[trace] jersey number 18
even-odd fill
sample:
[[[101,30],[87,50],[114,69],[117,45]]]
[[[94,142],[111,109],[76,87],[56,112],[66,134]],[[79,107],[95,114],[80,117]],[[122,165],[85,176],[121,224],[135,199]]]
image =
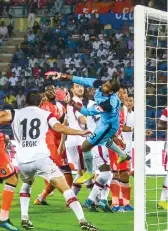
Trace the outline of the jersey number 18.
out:
[[[37,139],[40,135],[40,129],[41,123],[40,119],[36,118],[31,120],[29,126],[27,123],[27,119],[23,119],[20,123],[20,125],[24,126],[23,127],[22,132],[23,130],[22,135],[22,140],[26,140],[27,138],[27,129],[29,129],[29,137],[32,139]]]

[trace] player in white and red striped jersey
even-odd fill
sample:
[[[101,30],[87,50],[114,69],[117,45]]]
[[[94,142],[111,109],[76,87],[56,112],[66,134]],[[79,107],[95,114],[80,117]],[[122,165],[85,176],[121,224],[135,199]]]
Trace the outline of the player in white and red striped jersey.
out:
[[[6,124],[11,121],[13,133],[17,144],[17,159],[21,177],[23,183],[20,192],[21,211],[22,227],[26,229],[33,229],[34,227],[29,218],[28,211],[30,199],[31,189],[34,179],[36,175],[41,176],[49,182],[62,193],[65,199],[68,206],[72,209],[76,216],[79,222],[81,230],[89,230],[98,231],[98,229],[88,223],[85,219],[84,215],[83,210],[75,195],[68,185],[61,171],[58,166],[54,163],[50,157],[51,154],[46,142],[46,135],[48,131],[49,127],[55,131],[68,135],[85,135],[89,134],[88,130],[84,131],[76,130],[60,124],[56,118],[52,113],[41,109],[39,107],[41,100],[40,93],[36,92],[29,92],[26,98],[27,107],[23,108],[19,110],[0,111],[0,124]]]
[[[76,195],[80,192],[81,186],[81,184],[77,184],[76,181],[82,176],[84,171],[85,171],[85,165],[82,152],[81,147],[82,144],[85,139],[84,137],[74,136],[68,135],[66,140],[65,142],[66,152],[68,160],[69,166],[70,164],[71,169],[77,170],[77,174],[74,179],[73,182],[72,189]],[[86,129],[87,122],[86,117],[79,112],[71,106],[67,104],[67,114],[66,118],[68,126],[82,131]],[[81,105],[83,104],[84,91],[84,87],[78,84],[74,83],[71,89],[73,96],[73,100],[77,103]],[[93,186],[93,180],[89,180],[86,185],[89,191]]]
[[[92,148],[93,158],[93,162],[94,170],[99,170],[99,173],[95,181],[94,186],[88,197],[88,198],[84,203],[84,204],[88,209],[92,211],[96,211],[95,201],[97,202],[96,200],[101,191],[101,194],[100,199],[98,204],[101,209],[106,212],[109,211],[111,212],[111,208],[108,205],[107,196],[108,198],[110,184],[112,179],[112,175],[110,165],[109,152],[107,147],[105,146],[96,146]],[[100,118],[98,114],[97,116],[88,116],[87,119],[87,127],[89,130],[94,132],[97,123]],[[87,108],[93,107],[96,103],[94,100],[94,96],[95,92],[94,88],[87,88],[87,93],[88,101]]]
[[[158,130],[162,130],[166,131],[166,135],[165,150],[165,170],[168,171],[168,109],[168,105],[162,112],[162,114],[158,122],[158,127],[157,125]],[[168,210],[168,206],[167,202],[168,196],[168,172],[167,173],[167,174],[164,180],[163,184],[163,188],[161,194],[160,201],[158,203],[158,207],[161,208]]]

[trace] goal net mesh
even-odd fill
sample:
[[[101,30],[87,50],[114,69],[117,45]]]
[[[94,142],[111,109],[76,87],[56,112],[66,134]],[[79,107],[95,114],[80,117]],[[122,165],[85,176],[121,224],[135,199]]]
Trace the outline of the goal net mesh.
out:
[[[146,157],[145,161],[146,167],[146,209],[145,207],[146,215],[146,222],[145,226],[147,231],[168,231],[168,209],[167,211],[158,207],[158,201],[159,203],[164,178],[167,173],[164,169],[164,164],[165,154],[166,150],[164,148],[167,138],[166,131],[157,131],[157,123],[159,119],[164,108],[166,108],[168,100],[168,88],[167,65],[167,53],[168,49],[167,44],[167,23],[164,22],[160,15],[160,20],[152,20],[149,13],[146,16],[145,36],[146,50],[146,63],[145,67],[146,77],[146,130],[150,129],[152,131],[152,135],[146,137]]]

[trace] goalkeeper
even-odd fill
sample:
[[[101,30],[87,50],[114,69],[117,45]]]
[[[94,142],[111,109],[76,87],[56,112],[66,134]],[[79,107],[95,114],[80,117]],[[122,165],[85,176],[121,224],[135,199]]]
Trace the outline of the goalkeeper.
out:
[[[77,183],[81,184],[86,182],[94,177],[93,170],[93,157],[91,151],[91,149],[95,146],[101,145],[105,144],[108,148],[118,153],[119,155],[119,163],[120,163],[131,158],[115,144],[111,139],[115,134],[118,130],[119,126],[119,122],[120,102],[119,98],[116,94],[120,88],[120,84],[118,80],[113,79],[104,83],[96,79],[90,78],[85,78],[57,73],[57,78],[65,78],[72,81],[74,83],[82,85],[86,87],[91,87],[96,89],[94,97],[97,106],[89,108],[80,105],[71,100],[70,103],[76,110],[80,111],[83,115],[87,116],[91,116],[100,114],[100,119],[93,134],[84,141],[82,145],[82,149],[84,156],[85,163],[87,168],[87,172],[80,178],[78,179]]]

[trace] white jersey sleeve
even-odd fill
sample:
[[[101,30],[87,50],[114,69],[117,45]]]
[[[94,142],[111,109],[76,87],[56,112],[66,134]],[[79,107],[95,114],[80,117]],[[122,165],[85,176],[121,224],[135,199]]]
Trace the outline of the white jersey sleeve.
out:
[[[60,125],[60,123],[52,113],[51,112],[48,118],[48,124],[52,129],[53,127],[56,123],[59,123]]]
[[[100,117],[101,116],[97,115],[95,116],[87,116],[87,127],[90,131],[94,132],[96,128],[96,124]],[[96,102],[92,100],[89,100],[87,107],[88,108],[92,107],[96,105]]]
[[[126,144],[126,148],[125,150],[131,157],[132,155],[132,146],[133,132],[122,132],[122,136]],[[125,125],[129,127],[134,127],[134,112],[132,111],[130,112],[128,112],[126,119]]]
[[[17,144],[17,151],[16,158],[19,164],[20,163],[26,163],[43,158],[50,156],[50,152],[47,146],[46,141],[46,135],[50,126],[52,127],[54,124],[58,122],[51,112],[46,111],[34,106],[30,106],[22,109],[17,109],[12,111],[11,110],[13,119],[12,124],[12,128],[15,140],[16,140]]]
[[[167,121],[168,123],[168,107],[164,109],[160,118],[160,120],[165,121]]]
[[[71,106],[68,105],[67,108],[67,121],[70,128],[73,128],[79,130],[83,130],[83,128],[80,124],[79,121],[79,117],[84,115],[81,114],[81,113],[76,110]],[[86,138],[79,136],[75,136],[69,135],[68,134],[67,139],[65,143],[66,147],[69,147],[81,145],[85,139]],[[77,97],[73,97],[73,100],[77,103],[81,104],[82,106],[82,102],[81,99]]]

